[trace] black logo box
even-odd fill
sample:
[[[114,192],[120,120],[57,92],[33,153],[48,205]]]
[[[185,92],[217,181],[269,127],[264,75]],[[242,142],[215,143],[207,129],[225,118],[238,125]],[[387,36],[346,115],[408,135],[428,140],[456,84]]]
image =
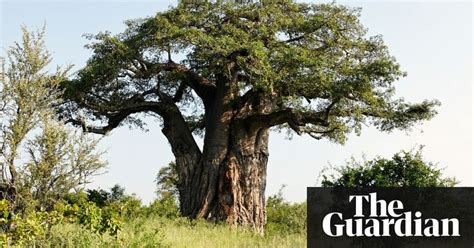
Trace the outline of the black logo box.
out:
[[[470,187],[442,188],[348,188],[338,187],[332,188],[310,187],[307,190],[308,217],[307,222],[307,246],[321,248],[368,247],[372,248],[383,247],[424,247],[435,248],[439,247],[474,248],[474,188]],[[429,218],[440,220],[455,218],[459,220],[459,236],[439,237],[400,237],[395,235],[393,225],[390,231],[390,237],[349,237],[345,235],[338,237],[331,237],[324,232],[322,226],[323,219],[328,213],[339,212],[343,215],[343,219],[354,219],[361,218],[365,220],[369,218],[370,210],[370,203],[364,201],[363,209],[364,217],[355,217],[355,200],[349,201],[349,195],[368,195],[375,192],[378,200],[383,200],[387,202],[398,200],[403,203],[403,210],[396,210],[396,213],[410,212],[414,215],[418,211],[422,213],[421,218],[412,217],[423,221]],[[389,218],[397,220],[397,217],[374,217],[380,220]],[[343,224],[338,218],[334,217],[334,223]],[[380,205],[378,205],[380,213]]]

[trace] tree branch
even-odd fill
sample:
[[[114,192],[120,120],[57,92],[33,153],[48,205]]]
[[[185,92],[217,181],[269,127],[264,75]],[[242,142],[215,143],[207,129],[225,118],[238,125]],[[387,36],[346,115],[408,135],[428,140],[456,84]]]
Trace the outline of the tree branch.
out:
[[[287,123],[295,132],[300,133],[300,128],[308,124],[312,124],[326,127],[329,126],[326,116],[326,111],[319,112],[313,111],[303,111],[295,110],[291,108],[288,108],[283,110],[277,111],[267,114],[253,115],[247,118],[248,123],[256,124],[260,126],[270,127],[279,125]]]
[[[83,129],[84,132],[88,132],[93,133],[105,135],[115,128],[119,126],[122,121],[130,115],[135,113],[142,112],[146,111],[161,112],[163,107],[159,102],[153,102],[143,101],[143,102],[132,104],[133,105],[124,106],[118,111],[115,113],[104,113],[103,115],[107,117],[107,125],[99,127],[95,126],[88,126],[84,120],[72,119],[67,120],[66,123],[70,123],[74,125],[79,126]]]
[[[147,71],[155,73],[162,71],[172,71],[182,73],[183,77],[184,75],[183,81],[196,92],[196,94],[204,100],[209,98],[215,90],[215,85],[211,81],[192,70],[188,68],[184,65],[180,64],[170,61],[167,63],[152,63],[141,61],[146,64]]]

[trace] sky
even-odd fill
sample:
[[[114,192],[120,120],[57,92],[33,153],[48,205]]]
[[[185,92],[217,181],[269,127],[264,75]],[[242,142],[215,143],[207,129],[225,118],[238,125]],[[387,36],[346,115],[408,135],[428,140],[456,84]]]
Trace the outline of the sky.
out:
[[[284,185],[284,197],[293,202],[305,201],[306,187],[317,186],[321,170],[331,165],[342,165],[352,157],[360,160],[364,158],[371,159],[378,155],[388,158],[397,152],[423,146],[424,158],[442,167],[446,176],[455,176],[462,186],[474,186],[474,175],[472,151],[472,85],[473,59],[472,40],[473,28],[472,15],[473,7],[471,2],[425,1],[392,1],[337,2],[339,3],[362,8],[360,20],[368,29],[370,35],[382,35],[392,55],[396,57],[402,68],[409,75],[396,83],[397,95],[411,102],[417,102],[427,99],[439,99],[443,105],[437,109],[439,114],[430,121],[414,127],[412,131],[396,131],[388,134],[382,133],[371,127],[364,128],[360,136],[352,134],[345,145],[339,145],[305,136],[294,136],[291,140],[283,133],[273,133],[270,138],[267,184],[267,195],[275,194]],[[46,22],[46,45],[53,55],[53,63],[58,65],[73,64],[74,72],[82,67],[91,53],[83,47],[89,42],[82,35],[107,30],[117,34],[125,29],[124,20],[146,17],[175,5],[176,1],[127,1],[57,0],[53,1],[11,0],[0,0],[0,48],[3,52],[13,42],[21,39],[20,25],[24,24],[31,29],[40,28]],[[146,119],[148,131],[120,127],[101,140],[100,148],[107,151],[104,157],[109,163],[107,172],[95,177],[90,187],[108,189],[117,183],[125,187],[128,193],[136,193],[146,204],[155,198],[155,178],[159,169],[173,160],[171,150],[156,119]]]

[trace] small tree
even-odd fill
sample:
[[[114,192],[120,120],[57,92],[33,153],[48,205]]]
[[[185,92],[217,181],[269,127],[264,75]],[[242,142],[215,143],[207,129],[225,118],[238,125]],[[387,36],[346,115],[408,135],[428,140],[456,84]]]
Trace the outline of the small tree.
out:
[[[155,181],[156,181],[157,188],[156,193],[159,198],[174,197],[172,198],[177,199],[179,193],[178,190],[178,174],[175,162],[171,162],[166,166],[161,168],[158,173]]]
[[[322,186],[325,187],[452,187],[457,183],[455,178],[443,178],[441,169],[437,168],[436,164],[423,160],[421,149],[415,152],[409,152],[403,151],[396,154],[390,159],[386,159],[378,157],[372,160],[361,163],[353,160],[346,165],[341,167],[335,168],[336,174],[331,174],[327,173],[323,175]]]
[[[100,159],[102,153],[96,151],[98,141],[68,128],[55,118],[54,107],[62,102],[61,97],[60,83],[66,79],[70,67],[62,69],[58,67],[55,73],[49,73],[47,69],[51,61],[50,53],[45,49],[44,42],[45,29],[35,32],[30,32],[22,26],[23,35],[21,44],[17,42],[7,50],[8,62],[3,66],[0,83],[0,155],[1,183],[8,188],[13,188],[17,195],[16,200],[17,207],[35,206],[40,207],[51,207],[55,200],[62,197],[69,191],[87,183],[89,178],[101,169],[105,167],[106,163]],[[27,153],[27,157],[20,160],[24,148]]]
[[[125,197],[126,199],[125,188],[118,184],[115,184],[110,190],[110,200],[113,202],[119,201],[124,199]]]
[[[28,140],[26,146],[29,156],[29,160],[21,169],[19,175],[19,179],[25,195],[31,194],[32,198],[37,200],[40,206],[49,208],[53,206],[55,201],[62,198],[72,189],[76,189],[88,183],[91,176],[92,176],[106,165],[100,158],[101,153],[95,151],[97,141],[86,136],[68,131],[62,123],[46,120],[42,127],[42,133],[31,140]]]
[[[65,79],[69,68],[63,69],[58,68],[55,74],[46,73],[46,67],[51,63],[51,58],[50,54],[44,47],[44,29],[37,32],[30,32],[24,27],[22,27],[23,36],[21,43],[15,42],[14,45],[7,50],[8,61],[0,79],[0,163],[2,170],[2,181],[9,181],[12,185],[16,182],[18,173],[15,163],[20,151],[20,147],[23,141],[25,141],[27,134],[35,128],[42,117],[50,110],[52,105],[58,105],[59,83]]]
[[[157,188],[156,193],[158,198],[150,204],[149,209],[153,214],[170,218],[173,218],[179,216],[178,200],[179,194],[178,187],[179,181],[178,177],[178,173],[175,162],[171,162],[166,166],[162,167],[159,171],[155,180]]]

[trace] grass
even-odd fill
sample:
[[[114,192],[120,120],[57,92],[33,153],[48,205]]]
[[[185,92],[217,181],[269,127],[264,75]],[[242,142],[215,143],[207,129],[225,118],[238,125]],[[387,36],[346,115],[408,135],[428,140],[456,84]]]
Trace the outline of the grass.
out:
[[[44,247],[156,247],[207,247],[305,247],[306,243],[306,237],[302,234],[284,234],[272,233],[261,236],[250,231],[217,224],[210,224],[203,221],[190,222],[184,219],[171,220],[155,217],[150,218],[138,218],[126,223],[117,238],[107,235],[99,235],[88,231],[75,224],[64,224],[53,227],[51,236],[48,240],[36,243],[37,246]]]

